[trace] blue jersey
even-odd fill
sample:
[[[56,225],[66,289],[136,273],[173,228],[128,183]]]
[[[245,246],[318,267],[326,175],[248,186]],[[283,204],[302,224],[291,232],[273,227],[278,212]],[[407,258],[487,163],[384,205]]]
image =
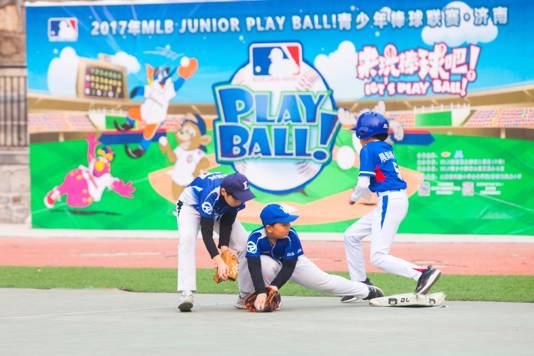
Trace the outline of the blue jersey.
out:
[[[369,189],[374,192],[383,192],[393,190],[401,190],[407,187],[406,182],[402,179],[398,165],[392,150],[392,146],[388,143],[383,141],[371,141],[364,146],[360,152],[360,176],[370,176],[370,184]]]
[[[201,217],[218,220],[225,214],[234,212],[236,213],[240,210],[244,209],[245,205],[244,203],[235,208],[228,205],[222,196],[219,200],[220,194],[220,186],[226,174],[218,173],[208,173],[200,176],[193,180],[184,191],[180,197],[180,200],[184,203],[190,205],[198,211]]]
[[[283,239],[277,240],[273,246],[267,237],[264,226],[253,231],[249,236],[247,243],[247,250],[246,257],[259,257],[262,255],[267,255],[278,261],[287,260],[294,260],[298,259],[298,256],[303,255],[303,251],[301,243],[295,230],[294,229],[290,229],[288,236]]]

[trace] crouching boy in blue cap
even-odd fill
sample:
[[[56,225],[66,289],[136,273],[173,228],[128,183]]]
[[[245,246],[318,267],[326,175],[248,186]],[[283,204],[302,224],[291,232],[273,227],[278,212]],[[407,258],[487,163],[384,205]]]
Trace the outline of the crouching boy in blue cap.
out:
[[[366,300],[383,296],[382,292],[379,288],[324,272],[305,256],[297,232],[291,226],[291,222],[295,221],[299,216],[289,214],[280,204],[270,204],[265,206],[260,215],[263,226],[255,230],[249,235],[247,243],[246,262],[249,268],[241,268],[244,273],[241,279],[240,290],[240,297],[235,307],[244,308],[243,302],[245,297],[252,292],[257,292],[258,296],[255,303],[256,310],[262,310],[265,306],[267,285],[280,289],[289,280],[311,289],[340,296],[354,296]]]

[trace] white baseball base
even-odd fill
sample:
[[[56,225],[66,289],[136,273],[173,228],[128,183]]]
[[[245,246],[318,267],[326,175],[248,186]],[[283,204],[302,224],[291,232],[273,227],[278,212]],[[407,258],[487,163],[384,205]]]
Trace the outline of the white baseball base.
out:
[[[400,294],[376,298],[370,300],[370,305],[380,307],[430,307],[439,306],[443,304],[446,298],[445,294],[441,292],[438,292],[425,295],[413,293]]]

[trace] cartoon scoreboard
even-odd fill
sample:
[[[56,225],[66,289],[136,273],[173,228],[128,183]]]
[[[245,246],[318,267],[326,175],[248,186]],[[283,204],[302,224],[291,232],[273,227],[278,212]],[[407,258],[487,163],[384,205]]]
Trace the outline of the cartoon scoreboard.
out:
[[[126,68],[120,65],[113,64],[104,60],[96,60],[85,58],[80,58],[77,77],[77,96],[91,99],[124,100],[128,99],[127,74]]]

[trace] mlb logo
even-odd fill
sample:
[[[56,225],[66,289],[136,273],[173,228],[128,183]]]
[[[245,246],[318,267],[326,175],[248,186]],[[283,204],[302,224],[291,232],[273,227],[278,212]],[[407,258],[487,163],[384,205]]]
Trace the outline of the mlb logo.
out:
[[[78,37],[78,22],[76,18],[69,17],[71,18],[50,18],[48,21],[48,37],[50,41],[64,42],[68,42],[77,41]]]
[[[249,60],[252,65],[254,76],[291,76],[299,74],[302,61],[302,48],[300,43],[294,42],[285,42],[283,43],[260,43],[252,44],[249,48]]]

